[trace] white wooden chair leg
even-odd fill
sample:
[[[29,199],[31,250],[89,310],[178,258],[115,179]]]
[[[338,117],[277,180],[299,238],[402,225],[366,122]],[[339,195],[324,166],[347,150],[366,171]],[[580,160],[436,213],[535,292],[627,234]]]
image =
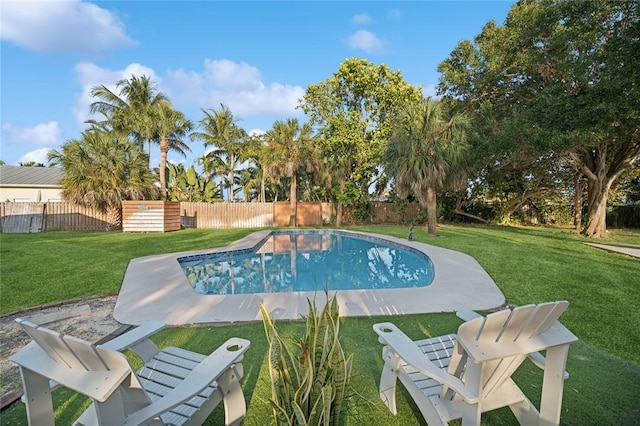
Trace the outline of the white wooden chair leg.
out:
[[[218,386],[223,394],[223,402],[225,414],[225,425],[240,425],[246,414],[246,405],[244,395],[239,380],[240,378],[235,366],[225,371],[226,372],[217,379]]]
[[[23,399],[26,405],[27,418],[30,425],[51,426],[55,425],[51,392],[48,378],[24,368],[20,368],[22,378],[24,387],[24,394]]]
[[[538,410],[533,406],[529,400],[524,400],[514,404],[510,405],[509,407],[520,425],[538,425],[539,419],[540,418]]]
[[[398,371],[401,367],[401,359],[394,353],[385,347],[382,354],[384,362],[380,380],[379,391],[380,396],[383,402],[394,416],[397,414],[396,403],[396,386]]]
[[[562,398],[563,398],[564,374],[569,347],[569,344],[547,348],[542,390],[540,409],[540,425],[558,425],[560,421]]]
[[[483,364],[468,363],[465,373],[465,383],[467,388],[472,390],[477,395],[481,395],[482,388],[481,384],[483,381]],[[475,426],[480,425],[480,421],[482,412],[481,401],[481,396],[477,403],[473,404],[466,402],[462,405],[462,426]]]
[[[120,392],[114,392],[112,397],[103,402],[93,401],[94,407],[98,419],[106,419],[106,424],[122,424],[125,420],[125,416],[123,400],[123,394]]]

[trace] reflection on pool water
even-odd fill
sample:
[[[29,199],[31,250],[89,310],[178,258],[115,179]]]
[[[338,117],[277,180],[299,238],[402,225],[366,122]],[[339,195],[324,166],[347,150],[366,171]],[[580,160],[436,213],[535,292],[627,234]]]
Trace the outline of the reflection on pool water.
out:
[[[434,275],[432,261],[424,254],[411,248],[372,238],[359,237],[341,231],[273,231],[256,250],[231,251],[184,257],[177,259],[195,292],[202,294],[245,294],[329,290],[377,289],[424,287],[432,282]]]

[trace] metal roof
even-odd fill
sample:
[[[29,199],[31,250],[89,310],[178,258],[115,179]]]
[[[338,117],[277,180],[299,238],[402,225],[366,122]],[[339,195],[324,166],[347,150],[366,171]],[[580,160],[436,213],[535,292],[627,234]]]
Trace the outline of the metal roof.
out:
[[[3,165],[0,168],[0,186],[6,187],[45,186],[61,187],[60,183],[63,177],[63,171],[56,167],[23,167]]]

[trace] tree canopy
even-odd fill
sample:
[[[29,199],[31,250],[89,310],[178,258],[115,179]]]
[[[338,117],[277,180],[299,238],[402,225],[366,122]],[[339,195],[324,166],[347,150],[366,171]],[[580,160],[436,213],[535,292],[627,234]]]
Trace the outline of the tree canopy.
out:
[[[640,156],[640,66],[640,22],[637,2],[612,2],[605,0],[559,2],[548,0],[519,2],[511,9],[503,27],[490,21],[473,41],[462,41],[438,68],[442,74],[439,89],[444,96],[464,101],[465,108],[476,113],[485,130],[480,137],[488,141],[484,144],[496,156],[506,151],[514,156],[526,155],[531,164],[551,152],[568,155],[575,169],[587,179],[588,220],[582,233],[595,237],[603,236],[606,229],[605,211],[609,189],[620,176],[629,171]]]
[[[322,154],[333,166],[334,178],[337,182],[336,193],[340,206],[348,201],[344,196],[347,183],[355,186],[360,195],[367,196],[373,179],[379,173],[380,158],[391,133],[391,122],[400,106],[407,102],[421,98],[421,90],[405,82],[400,71],[392,71],[386,64],[376,65],[364,59],[350,58],[343,62],[333,76],[322,82],[309,85],[301,103],[301,108],[309,115],[312,125],[317,126],[322,137]]]

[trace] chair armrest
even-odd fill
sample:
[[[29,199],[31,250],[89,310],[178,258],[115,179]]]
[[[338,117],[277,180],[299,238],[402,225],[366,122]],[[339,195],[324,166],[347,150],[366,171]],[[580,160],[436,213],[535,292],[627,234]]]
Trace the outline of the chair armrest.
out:
[[[545,369],[545,363],[546,361],[544,356],[539,352],[528,353],[528,358],[538,367],[543,370]],[[565,380],[569,378],[569,373],[565,370],[563,373],[563,379]]]
[[[142,424],[155,417],[170,410],[175,407],[189,400],[201,392],[230,368],[231,368],[249,347],[251,343],[247,340],[238,338],[230,338],[206,358],[194,369],[189,374],[185,379],[168,394],[142,409],[134,413],[126,419],[125,425],[137,425]]]
[[[481,317],[482,316],[474,311],[468,310],[462,310],[456,312],[456,315],[460,318],[466,322],[466,321],[470,321],[479,317]]]
[[[164,323],[160,321],[149,321],[103,344],[99,345],[105,348],[118,351],[122,351],[131,347],[166,327]]]
[[[145,363],[152,359],[160,350],[148,337],[167,327],[162,321],[149,321],[99,346],[104,348],[121,352],[127,349],[129,349],[136,353]]]
[[[456,392],[466,401],[470,403],[476,403],[479,397],[465,387],[464,383],[456,377],[449,374],[429,360],[412,340],[392,323],[383,323],[373,324],[374,331],[380,336],[380,341],[391,349],[406,363],[417,369],[423,374],[452,389]]]

